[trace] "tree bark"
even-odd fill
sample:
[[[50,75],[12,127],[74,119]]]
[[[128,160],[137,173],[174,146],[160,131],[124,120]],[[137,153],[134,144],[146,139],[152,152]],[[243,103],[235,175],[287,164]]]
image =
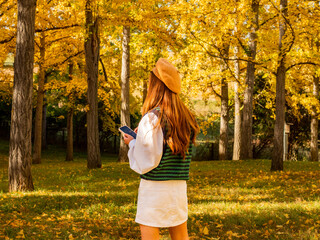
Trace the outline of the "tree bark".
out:
[[[123,27],[122,52],[122,59],[121,82],[121,126],[126,125],[130,127],[130,118],[129,97],[129,89],[130,57],[130,49],[129,45],[130,41],[130,27],[126,26]],[[128,161],[128,157],[127,155],[128,151],[128,147],[124,142],[123,138],[121,136],[120,140],[119,157],[119,162],[124,162]]]
[[[46,120],[47,114],[47,109],[46,98],[44,97],[43,111],[42,116],[42,139],[41,144],[42,146],[42,150],[47,149],[47,118]]]
[[[14,67],[14,85],[13,90],[10,135],[9,160],[8,174],[9,186],[9,191],[21,191],[32,190],[34,189],[31,171],[31,158],[32,144],[31,140],[32,124],[32,100],[33,78],[34,54],[35,11],[36,7],[36,0],[18,0],[18,10],[16,52]]]
[[[91,0],[87,0],[86,3],[85,15],[86,19],[86,30],[85,51],[86,66],[87,78],[87,82],[88,86],[87,93],[88,106],[89,108],[87,112],[87,154],[88,152],[87,161],[87,167],[90,169],[97,168],[101,168],[102,165],[101,162],[99,140],[98,117],[98,103],[97,94],[98,76],[99,52],[100,42],[98,28],[98,17],[93,15],[93,5]]]
[[[247,64],[247,69],[245,83],[246,86],[244,92],[244,100],[242,114],[243,114],[242,118],[241,145],[240,155],[241,159],[250,159],[253,157],[252,144],[252,129],[253,101],[253,92],[255,76],[255,65],[254,61],[256,56],[257,40],[257,36],[256,32],[258,29],[259,5],[259,0],[252,0],[251,9],[252,13],[251,24],[251,31],[249,35],[249,52],[248,56],[250,61]]]
[[[274,132],[274,139],[273,143],[274,147],[273,149],[272,158],[271,171],[283,170],[283,154],[284,152],[283,145],[285,117],[285,79],[286,69],[285,65],[286,57],[286,52],[282,45],[282,41],[286,31],[286,23],[284,17],[288,17],[287,0],[280,0],[280,13],[279,36],[279,48],[278,65],[276,75],[276,118]]]
[[[67,114],[67,146],[66,161],[73,161],[73,115],[74,111],[73,106],[71,106],[70,107]],[[72,79],[73,71],[73,65],[71,62],[69,65],[69,83]],[[69,102],[70,103],[71,99]],[[72,103],[70,104],[72,105]]]
[[[233,160],[239,160],[240,158],[241,137],[241,106],[239,94],[239,89],[240,73],[240,69],[239,60],[236,60],[234,65],[235,69],[235,77],[239,80],[234,82],[234,92],[235,110],[234,131],[234,135],[233,154]],[[236,57],[237,59],[239,50],[238,46],[235,46],[235,59]]]
[[[311,154],[311,161],[319,161],[318,156],[318,115],[316,110],[315,107],[314,107],[312,111],[311,118],[311,150],[310,148]],[[313,94],[314,96],[318,101],[319,97],[319,77],[314,77],[313,80]]]
[[[74,109],[72,108],[70,108],[67,114],[67,146],[66,161],[73,161],[73,117]]]
[[[229,119],[228,100],[228,83],[224,75],[224,74],[227,69],[226,63],[223,60],[221,63],[221,70],[222,74],[221,83],[221,107],[220,122],[220,126],[219,147],[219,160],[226,160],[228,157],[228,123]],[[229,44],[225,43],[223,47],[223,57],[227,58],[228,56],[229,48]]]
[[[45,66],[44,68],[45,60],[45,33],[43,32],[41,33],[40,44],[40,52],[39,73],[39,78],[37,96],[37,103],[36,110],[34,136],[33,156],[32,163],[35,164],[40,164],[41,162],[42,138],[42,124],[43,104],[44,94],[45,72]]]

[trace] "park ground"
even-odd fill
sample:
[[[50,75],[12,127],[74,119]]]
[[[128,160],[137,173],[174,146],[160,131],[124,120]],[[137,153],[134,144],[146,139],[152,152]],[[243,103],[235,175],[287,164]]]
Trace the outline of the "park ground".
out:
[[[71,162],[64,162],[65,154],[64,149],[50,148],[43,153],[43,163],[32,167],[32,172],[35,191],[26,193],[8,193],[7,165],[8,161],[8,147],[7,142],[0,142],[0,239],[111,239],[139,239],[139,227],[134,221],[136,206],[137,189],[139,182],[139,176],[130,170],[127,163],[117,163],[115,155],[102,155],[103,169],[87,170],[86,165],[86,157],[84,153],[75,153],[75,160]],[[189,208],[189,215],[188,226],[191,239],[290,239],[294,240],[303,239],[320,239],[320,162],[284,162],[285,172],[270,172],[270,160],[249,160],[247,161],[218,161],[192,162],[190,178],[188,182]],[[168,230],[161,230],[162,239],[169,239]]]

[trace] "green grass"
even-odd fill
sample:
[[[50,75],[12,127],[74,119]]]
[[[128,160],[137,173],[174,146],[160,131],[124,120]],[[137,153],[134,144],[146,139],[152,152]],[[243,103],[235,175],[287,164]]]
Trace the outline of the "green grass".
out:
[[[86,169],[86,155],[76,152],[75,162],[64,162],[64,149],[50,149],[44,152],[42,164],[32,166],[32,172],[35,191],[26,193],[8,193],[7,166],[8,162],[7,143],[0,142],[0,239],[15,239],[19,238],[38,239],[139,239],[139,227],[134,221],[136,206],[136,201],[139,178],[129,167],[127,163],[116,163],[116,156],[102,156],[103,162],[102,169],[90,170]],[[302,239],[319,239],[320,219],[320,164],[309,162],[285,162],[285,172],[270,172],[270,160],[252,160],[250,161],[235,161],[193,162],[191,168],[191,178],[188,182],[189,210],[188,228],[191,239]],[[169,239],[167,230],[161,230],[162,239]]]

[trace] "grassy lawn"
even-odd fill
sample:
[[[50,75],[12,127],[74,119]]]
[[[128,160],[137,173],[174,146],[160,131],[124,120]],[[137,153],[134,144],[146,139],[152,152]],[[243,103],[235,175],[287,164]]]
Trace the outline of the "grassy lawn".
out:
[[[64,162],[64,150],[50,149],[43,154],[43,163],[39,165],[34,165],[32,171],[35,191],[28,193],[8,193],[7,166],[8,162],[7,143],[0,142],[0,239],[16,239],[20,238],[35,239],[139,239],[139,226],[134,222],[139,176],[130,170],[127,163],[116,163],[116,156],[103,156],[103,169],[90,170],[86,169],[86,156],[82,154],[75,154],[75,162]],[[193,162],[191,169],[191,178],[188,183],[189,205],[189,218],[188,225],[191,239],[320,239],[320,163],[302,162],[285,162],[285,172],[270,172],[270,160],[253,160],[251,161],[236,161]],[[169,239],[167,230],[161,230],[162,239]]]

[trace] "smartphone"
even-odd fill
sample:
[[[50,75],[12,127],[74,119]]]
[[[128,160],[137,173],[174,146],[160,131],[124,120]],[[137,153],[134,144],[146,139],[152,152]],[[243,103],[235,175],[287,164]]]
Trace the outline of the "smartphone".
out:
[[[123,126],[119,128],[119,132],[120,131],[131,136],[135,139],[136,139],[137,134],[130,128],[127,126]]]

